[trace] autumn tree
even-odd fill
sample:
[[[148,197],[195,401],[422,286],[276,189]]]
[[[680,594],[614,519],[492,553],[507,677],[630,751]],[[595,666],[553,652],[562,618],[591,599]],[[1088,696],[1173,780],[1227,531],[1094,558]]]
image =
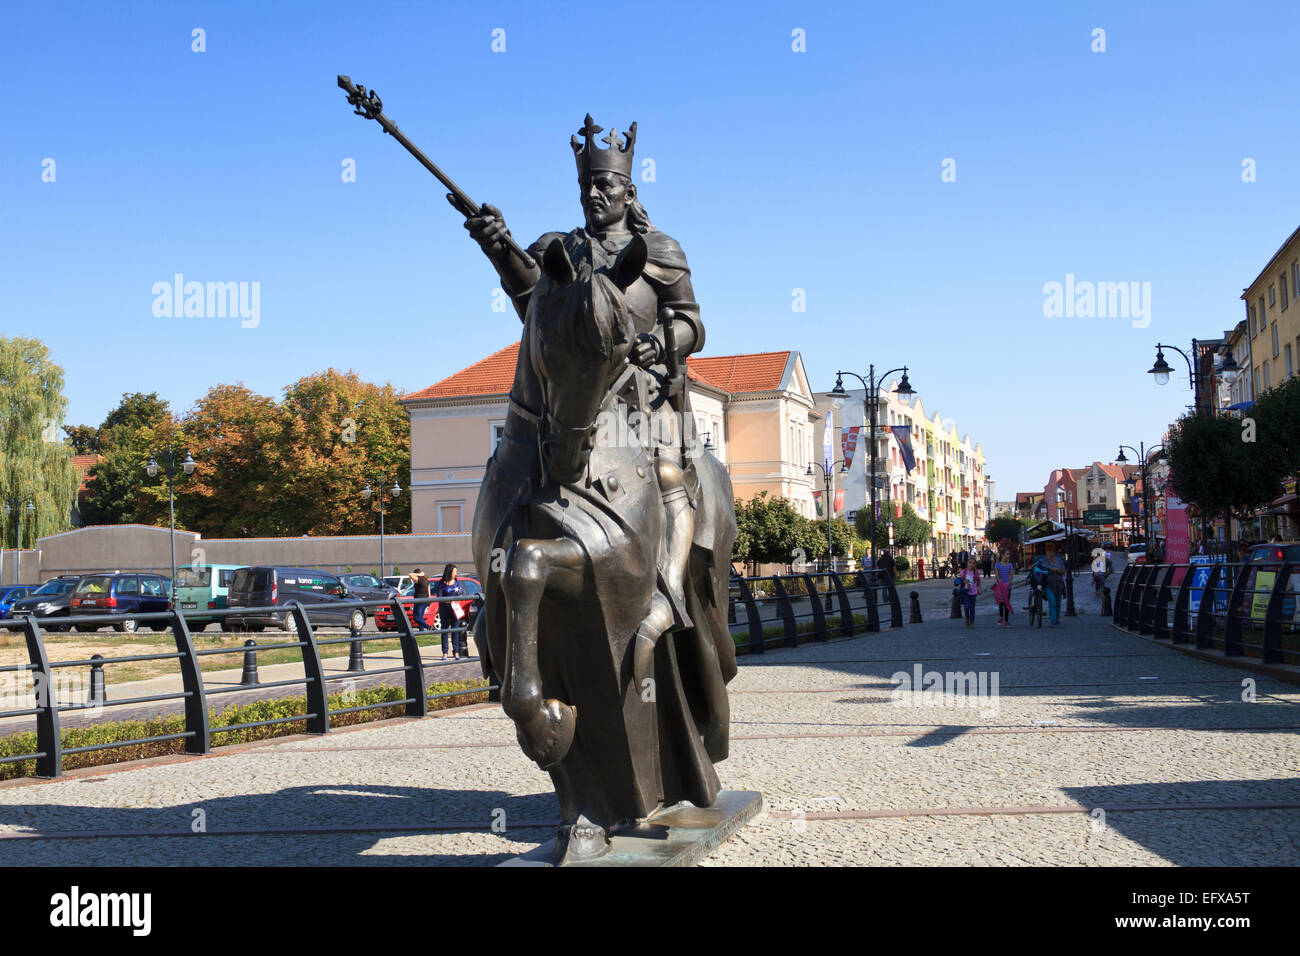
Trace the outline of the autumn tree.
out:
[[[386,530],[396,533],[411,532],[409,419],[391,383],[380,386],[362,381],[355,372],[330,369],[301,379],[288,387],[281,405],[282,431],[277,450],[284,479],[278,495],[277,517],[281,534],[373,534],[379,531],[378,494],[383,493]],[[374,493],[368,500],[361,493],[368,484]],[[396,497],[390,493],[395,481],[402,490]]]
[[[213,386],[181,420],[182,441],[195,460],[194,473],[177,484],[177,523],[208,537],[274,536],[289,522],[280,512],[282,486],[286,473],[282,452],[283,418],[273,398],[256,394],[241,384]]]

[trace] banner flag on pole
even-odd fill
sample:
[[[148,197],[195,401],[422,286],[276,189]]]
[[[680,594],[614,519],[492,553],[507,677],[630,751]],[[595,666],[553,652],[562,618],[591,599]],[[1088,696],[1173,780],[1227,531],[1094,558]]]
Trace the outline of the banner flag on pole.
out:
[[[841,437],[842,451],[844,463],[844,467],[846,470],[850,468],[855,453],[859,435],[862,426],[854,426],[842,430]]]
[[[895,425],[889,426],[898,444],[905,468],[906,473],[910,474],[915,464],[915,460],[911,444],[911,427],[907,425]]]

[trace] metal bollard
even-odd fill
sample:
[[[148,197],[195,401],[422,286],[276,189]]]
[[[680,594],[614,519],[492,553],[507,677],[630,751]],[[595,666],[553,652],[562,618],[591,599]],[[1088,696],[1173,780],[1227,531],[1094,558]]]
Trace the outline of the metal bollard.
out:
[[[257,658],[256,652],[252,650],[246,650],[244,655],[243,668],[240,681],[241,685],[250,686],[259,684]],[[250,639],[244,642],[244,648],[256,647],[256,640]]]
[[[1065,605],[1064,616],[1071,617],[1077,616],[1074,599],[1073,574],[1067,574],[1065,583],[1066,585],[1066,601]]]
[[[94,654],[91,658],[92,663],[90,674],[90,688],[86,703],[90,705],[102,704],[106,702],[106,687],[103,664],[98,662],[103,660],[102,655]]]
[[[1104,586],[1102,594],[1102,599],[1101,614],[1110,617],[1113,613],[1111,593],[1109,586]]]
[[[350,629],[350,633],[354,639],[351,642],[347,670],[350,672],[362,672],[365,668],[361,641],[356,639],[360,632]]]
[[[915,591],[910,591],[910,604],[909,623],[915,624],[919,623],[923,623],[922,613],[919,598],[919,594]]]

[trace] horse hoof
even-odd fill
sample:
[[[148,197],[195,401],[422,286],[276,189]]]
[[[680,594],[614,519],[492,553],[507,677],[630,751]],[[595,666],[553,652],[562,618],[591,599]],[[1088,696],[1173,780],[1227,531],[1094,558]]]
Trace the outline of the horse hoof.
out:
[[[545,699],[539,732],[526,734],[521,729],[517,735],[523,749],[543,770],[548,770],[560,763],[568,753],[574,738],[576,727],[576,708],[554,699]]]
[[[585,862],[599,858],[609,851],[609,838],[606,830],[588,819],[584,814],[575,823],[561,825],[557,830],[556,843],[553,853],[553,863],[558,866],[568,865]]]

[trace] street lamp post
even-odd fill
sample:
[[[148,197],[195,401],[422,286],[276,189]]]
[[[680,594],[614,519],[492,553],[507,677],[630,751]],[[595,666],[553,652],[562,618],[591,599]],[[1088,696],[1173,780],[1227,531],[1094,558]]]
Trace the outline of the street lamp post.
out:
[[[160,470],[157,458],[163,458],[165,462],[165,472],[167,480],[169,499],[170,525],[171,592],[171,596],[174,600],[176,568],[175,551],[174,479],[176,462],[174,449],[168,446],[164,453],[151,453],[146,466],[147,473],[151,478],[157,476]],[[186,475],[193,474],[195,462],[187,449],[181,466]]]
[[[1173,369],[1165,359],[1163,350],[1167,348],[1173,350],[1183,357],[1188,367],[1190,385],[1194,399],[1194,411],[1198,414],[1202,413],[1201,392],[1202,377],[1198,365],[1203,346],[1196,339],[1192,339],[1192,351],[1191,356],[1175,346],[1157,342],[1157,352],[1155,364],[1147,371],[1154,377],[1158,386],[1168,384]],[[1229,352],[1215,370],[1230,386],[1243,370]]]
[[[847,465],[842,459],[828,464],[818,462],[817,466],[823,474],[825,487],[826,526],[828,549],[828,570],[833,570],[833,548],[831,531],[833,477],[835,465],[841,465],[840,472],[847,473]],[[814,475],[812,463],[809,463],[805,474],[810,477]]]
[[[1139,457],[1139,471],[1142,488],[1142,498],[1141,502],[1143,535],[1149,563],[1154,560],[1154,550],[1152,544],[1150,517],[1151,511],[1149,494],[1148,459],[1151,453],[1158,451],[1156,462],[1164,459],[1164,447],[1161,443],[1148,450],[1143,442],[1138,448],[1121,444],[1115,462],[1122,465],[1128,462],[1123,449],[1133,450]]]
[[[1066,605],[1063,616],[1072,617],[1077,616],[1074,600],[1073,571],[1074,557],[1074,548],[1073,523],[1077,516],[1073,517],[1067,513],[1064,522],[1066,533],[1066,561],[1067,565],[1066,578]]]
[[[24,512],[29,515],[33,514],[36,510],[32,501],[28,500],[24,506],[20,504],[17,510],[14,564],[14,585],[20,584],[21,556],[21,543],[22,521]],[[4,520],[7,525],[8,515],[15,512],[6,501],[3,507]]]
[[[867,477],[869,493],[869,544],[873,558],[875,549],[877,495],[876,480],[876,464],[877,460],[876,431],[879,386],[890,374],[902,371],[902,377],[894,392],[902,397],[916,394],[908,381],[907,366],[891,369],[878,376],[871,363],[867,379],[853,372],[837,371],[837,382],[831,393],[832,401],[836,408],[842,408],[848,396],[842,384],[842,375],[848,374],[862,382],[864,389],[864,418],[869,422],[870,470]]]
[[[368,500],[374,495],[376,496],[380,507],[380,572],[378,576],[382,582],[386,572],[384,545],[385,528],[384,523],[385,514],[384,505],[384,493],[382,489],[376,494],[368,482],[362,492],[363,496]],[[394,499],[402,493],[396,479],[390,493]]]

